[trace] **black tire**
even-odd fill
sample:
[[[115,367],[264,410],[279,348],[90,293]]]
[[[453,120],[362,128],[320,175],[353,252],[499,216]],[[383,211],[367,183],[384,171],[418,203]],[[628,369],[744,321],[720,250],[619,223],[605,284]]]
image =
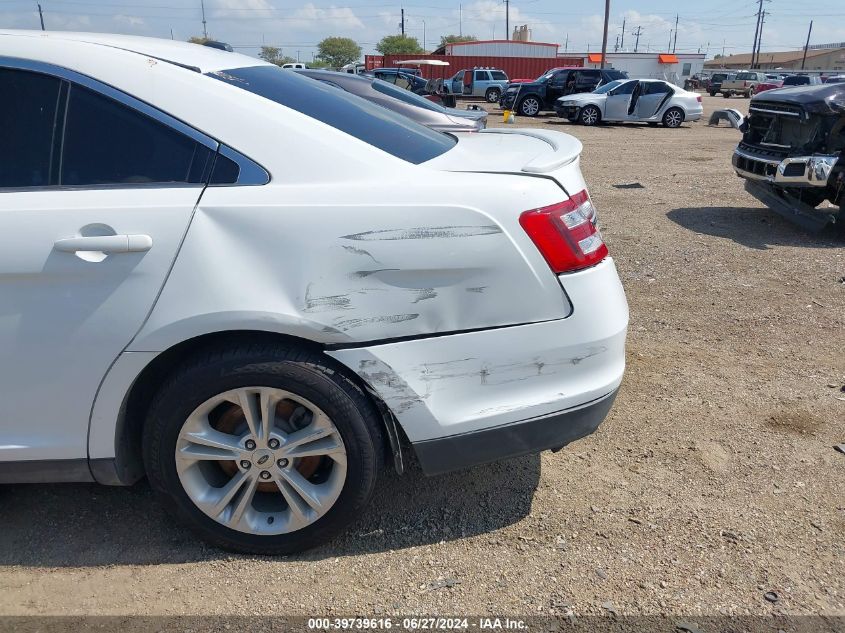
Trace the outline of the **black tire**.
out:
[[[601,112],[595,105],[587,105],[579,111],[578,120],[582,125],[589,126],[597,125],[601,120]]]
[[[726,93],[722,93],[723,98],[727,99],[730,98],[731,94],[732,93],[724,92]]]
[[[714,97],[718,94],[714,91],[712,91],[708,94],[712,97]]]
[[[270,555],[295,553],[323,543],[342,531],[368,504],[383,462],[385,447],[381,425],[374,404],[336,364],[319,353],[276,343],[240,343],[227,348],[203,352],[188,360],[171,375],[152,401],[144,429],[143,454],[147,477],[169,511],[211,545],[233,551]],[[290,533],[274,535],[258,535],[231,529],[208,516],[193,503],[181,484],[177,471],[175,453],[179,433],[188,417],[202,402],[228,390],[247,386],[267,386],[286,390],[308,399],[329,416],[342,437],[347,456],[346,477],[341,493],[331,508],[313,523]]]
[[[685,119],[685,112],[680,108],[676,107],[672,107],[665,112],[662,118],[663,125],[668,128],[679,128]]]
[[[501,96],[501,90],[497,88],[489,88],[485,94],[485,100],[489,103],[498,103],[499,99]]]
[[[542,107],[542,103],[539,97],[534,95],[530,95],[525,97],[519,102],[518,113],[523,116],[533,117],[538,115]]]

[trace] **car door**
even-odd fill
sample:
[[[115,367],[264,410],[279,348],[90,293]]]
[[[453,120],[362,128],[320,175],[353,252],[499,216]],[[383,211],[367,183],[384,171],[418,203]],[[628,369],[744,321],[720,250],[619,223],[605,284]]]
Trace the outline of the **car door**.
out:
[[[642,120],[649,119],[655,116],[666,100],[671,94],[671,89],[667,84],[661,81],[645,81],[641,83],[642,91],[636,105],[635,113],[633,118],[637,120]]]
[[[29,460],[28,469],[38,465],[32,460],[79,460],[63,467],[86,467],[88,421],[98,387],[109,367],[143,324],[171,267],[214,160],[216,143],[146,104],[80,74],[39,63],[16,60],[0,63],[0,264],[0,465]]]
[[[570,83],[570,71],[566,70],[562,70],[555,73],[548,81],[546,85],[546,107],[553,108],[556,100],[560,97],[569,94],[567,87]]]
[[[463,92],[463,84],[464,70],[461,70],[452,77],[450,87],[450,93],[457,95],[461,95]]]
[[[489,72],[485,70],[476,70],[474,71],[472,92],[473,96],[484,96],[486,91],[490,84]]]
[[[626,120],[630,118],[629,111],[630,102],[634,91],[639,82],[635,79],[624,83],[607,93],[604,116],[605,120]]]

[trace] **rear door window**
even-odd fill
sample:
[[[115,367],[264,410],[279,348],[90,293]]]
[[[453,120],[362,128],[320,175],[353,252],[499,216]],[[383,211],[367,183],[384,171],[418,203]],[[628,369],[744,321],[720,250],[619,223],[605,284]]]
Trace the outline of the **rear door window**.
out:
[[[51,184],[51,158],[54,148],[54,135],[61,124],[57,117],[61,80],[33,72],[0,68],[0,187],[20,188],[46,186]]]
[[[156,120],[111,99],[79,85],[72,85],[68,100],[59,184],[72,186],[161,183],[201,183],[211,150]]]
[[[344,91],[337,90],[321,82],[284,71],[274,66],[255,66],[210,73],[208,76],[260,96],[309,116],[378,148],[400,159],[417,164],[427,161],[448,151],[458,142],[454,137],[427,128],[406,117]]]
[[[491,75],[493,80],[498,81],[508,81],[508,76],[502,71],[491,71]]]

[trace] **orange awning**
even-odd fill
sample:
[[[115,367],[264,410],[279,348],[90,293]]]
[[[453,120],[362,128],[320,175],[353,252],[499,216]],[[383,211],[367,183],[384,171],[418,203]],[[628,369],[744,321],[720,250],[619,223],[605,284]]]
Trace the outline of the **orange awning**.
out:
[[[659,63],[664,64],[674,64],[680,62],[675,54],[658,54]]]
[[[588,56],[588,62],[591,63],[601,63],[602,61],[602,57],[601,53],[589,53]]]

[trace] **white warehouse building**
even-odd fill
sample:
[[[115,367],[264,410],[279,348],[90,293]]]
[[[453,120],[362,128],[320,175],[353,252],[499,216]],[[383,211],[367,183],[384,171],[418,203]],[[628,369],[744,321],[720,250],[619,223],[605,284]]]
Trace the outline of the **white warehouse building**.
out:
[[[703,70],[705,57],[704,53],[680,53],[676,54],[651,52],[608,52],[606,67],[628,72],[629,78],[649,78],[662,79],[683,87],[684,80]],[[585,67],[594,68],[599,68],[601,64],[601,53],[565,53],[566,57],[583,57]]]

